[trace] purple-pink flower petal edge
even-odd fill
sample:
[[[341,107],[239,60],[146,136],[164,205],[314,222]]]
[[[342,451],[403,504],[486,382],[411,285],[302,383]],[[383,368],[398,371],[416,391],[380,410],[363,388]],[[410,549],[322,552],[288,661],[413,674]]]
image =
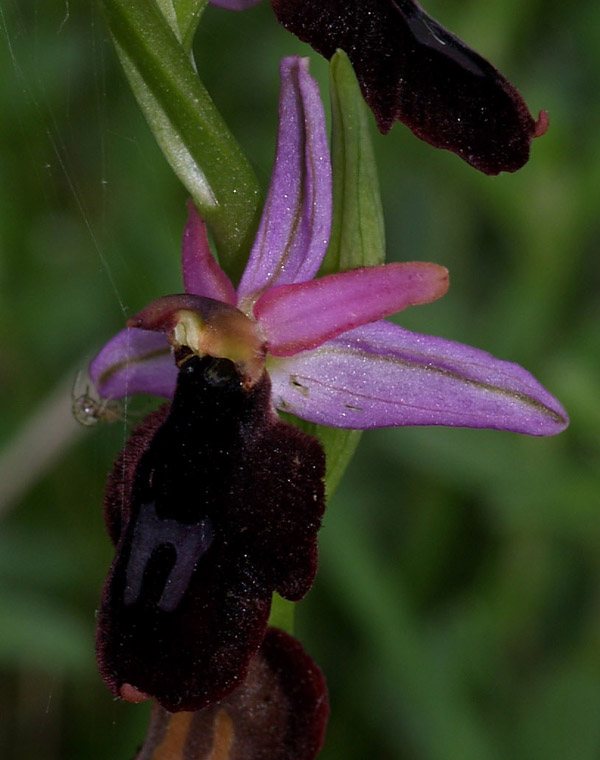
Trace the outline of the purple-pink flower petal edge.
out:
[[[269,369],[273,387],[273,401],[277,407],[307,420],[335,427],[355,429],[413,425],[438,425],[505,430],[539,436],[555,435],[568,426],[568,416],[559,402],[528,372],[517,364],[497,359],[484,351],[440,338],[413,333],[389,322],[382,321],[349,331],[315,349],[288,358],[271,360]]]
[[[170,398],[174,392],[177,375],[177,371],[166,336],[162,334],[135,328],[128,328],[121,331],[106,344],[92,361],[89,368],[91,378],[98,392],[103,398],[116,399],[137,393],[145,393]]]
[[[308,59],[293,56],[282,60],[280,70],[282,81],[279,108],[279,126],[275,161],[270,185],[256,239],[238,289],[239,302],[245,312],[248,303],[253,301],[268,287],[310,280],[317,272],[325,254],[330,234],[332,206],[331,189],[331,166],[324,113],[317,83],[308,72]]]

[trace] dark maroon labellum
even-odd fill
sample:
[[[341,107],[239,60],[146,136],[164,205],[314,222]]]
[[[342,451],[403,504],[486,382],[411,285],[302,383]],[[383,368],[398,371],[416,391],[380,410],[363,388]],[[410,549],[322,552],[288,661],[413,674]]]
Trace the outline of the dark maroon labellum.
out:
[[[352,63],[366,101],[374,113],[381,133],[388,132],[396,119],[402,121],[419,137],[434,146],[452,151],[476,168],[489,175],[518,169],[528,160],[531,139],[545,130],[538,128],[517,90],[488,62],[432,18],[413,0],[270,0],[280,23],[329,59],[339,47],[346,52]]]
[[[246,679],[233,693],[216,704],[194,713],[180,713],[173,715],[158,707],[153,710],[147,738],[136,760],[155,760],[166,757],[181,760],[306,760],[314,760],[322,746],[329,709],[327,690],[322,673],[297,640],[282,631],[270,628],[258,653],[251,661]]]
[[[298,600],[308,592],[315,574],[317,557],[316,537],[324,506],[324,455],[317,441],[277,418],[270,401],[270,381],[266,373],[252,390],[245,389],[232,361],[193,357],[182,363],[173,402],[148,417],[131,436],[110,477],[106,497],[106,521],[111,538],[116,544],[116,555],[103,591],[98,624],[97,647],[100,670],[112,693],[133,701],[153,696],[168,710],[197,710],[229,693],[244,678],[249,661],[263,640],[274,589],[288,599]]]

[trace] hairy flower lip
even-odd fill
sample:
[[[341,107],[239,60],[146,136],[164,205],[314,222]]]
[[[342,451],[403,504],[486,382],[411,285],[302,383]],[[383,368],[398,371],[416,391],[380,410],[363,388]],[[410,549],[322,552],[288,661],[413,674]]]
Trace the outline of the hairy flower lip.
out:
[[[278,418],[272,407],[270,377],[264,372],[255,387],[245,388],[229,361],[193,356],[180,368],[173,402],[150,414],[131,434],[108,479],[105,502],[105,520],[116,554],[102,592],[97,631],[97,655],[101,674],[113,695],[137,702],[149,695],[169,711],[200,710],[226,696],[243,680],[251,659],[264,639],[273,591],[291,601],[298,601],[310,590],[317,568],[317,536],[324,508],[325,456],[317,440]]]

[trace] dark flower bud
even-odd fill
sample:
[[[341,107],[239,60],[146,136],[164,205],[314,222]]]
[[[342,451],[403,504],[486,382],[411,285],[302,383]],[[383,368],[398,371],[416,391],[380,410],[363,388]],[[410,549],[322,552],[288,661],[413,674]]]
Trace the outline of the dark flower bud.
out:
[[[136,760],[154,760],[168,757],[176,760],[314,760],[322,745],[329,711],[327,689],[322,673],[297,640],[280,630],[269,628],[259,652],[251,660],[245,680],[234,692],[219,702],[200,711],[172,714],[157,706],[153,710],[147,738]]]
[[[264,638],[273,591],[292,601],[304,597],[313,582],[317,561],[316,537],[324,506],[324,455],[318,441],[276,417],[270,397],[270,381],[266,373],[250,388],[232,361],[192,355],[182,359],[173,401],[148,417],[132,434],[110,477],[106,494],[106,524],[117,551],[103,591],[98,623],[97,646],[100,671],[112,693],[134,702],[152,696],[169,711],[201,709],[232,691],[245,677],[249,662]]]
[[[366,101],[374,113],[380,132],[387,133],[397,119],[402,121],[419,137],[434,146],[452,151],[476,168],[487,174],[517,170],[528,160],[531,138],[543,134],[548,124],[547,114],[542,111],[537,125],[517,90],[492,65],[427,14],[415,0],[272,0],[272,5],[280,23],[329,59],[339,48],[345,51],[352,63]]]

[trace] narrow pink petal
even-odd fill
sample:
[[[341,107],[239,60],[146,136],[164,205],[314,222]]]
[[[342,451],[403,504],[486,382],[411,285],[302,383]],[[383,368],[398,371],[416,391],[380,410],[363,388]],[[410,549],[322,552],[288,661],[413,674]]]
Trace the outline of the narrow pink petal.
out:
[[[308,59],[291,57],[283,59],[280,69],[282,82],[279,107],[279,127],[275,161],[270,186],[257,236],[245,271],[238,290],[241,307],[246,313],[250,310],[248,304],[256,299],[267,287],[310,280],[318,270],[326,250],[329,238],[331,222],[331,168],[324,113],[316,81],[308,74]]]
[[[303,350],[314,348],[326,341],[348,330],[398,312],[409,306],[428,303],[444,295],[448,287],[448,271],[443,267],[425,262],[409,262],[362,268],[331,275],[305,283],[281,286],[269,290],[255,303],[254,314],[259,322],[271,354],[277,356],[288,356]]]
[[[564,430],[568,423],[567,414],[559,402],[528,372],[517,364],[500,360],[481,350],[443,339],[413,333],[388,322],[382,321],[347,332],[314,350],[283,359],[273,360],[269,368],[275,405],[304,419],[333,427],[361,429],[392,426],[423,425],[438,425],[505,430],[539,436],[553,435]]]
[[[260,2],[260,0],[210,0],[210,4],[230,10],[238,11],[245,10]]]
[[[91,378],[99,394],[104,398],[115,399],[138,393],[146,393],[169,398],[173,395],[177,374],[177,370],[165,335],[136,328],[128,328],[120,332],[106,344],[92,361],[89,369]]]
[[[191,200],[188,200],[188,219],[183,233],[182,250],[182,269],[184,286],[186,293],[210,298],[233,305],[237,304],[237,297],[234,288],[225,272],[221,268],[211,252],[204,223]]]

